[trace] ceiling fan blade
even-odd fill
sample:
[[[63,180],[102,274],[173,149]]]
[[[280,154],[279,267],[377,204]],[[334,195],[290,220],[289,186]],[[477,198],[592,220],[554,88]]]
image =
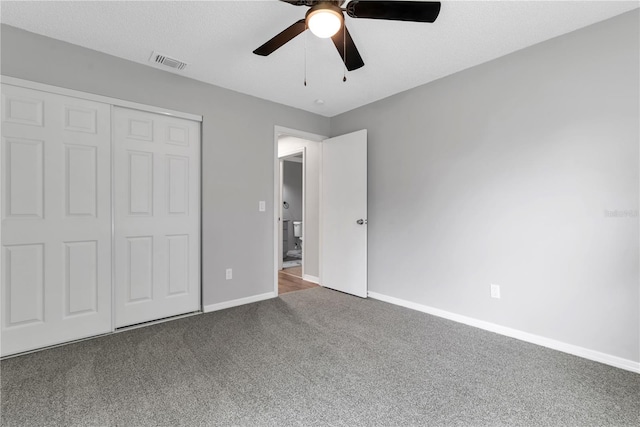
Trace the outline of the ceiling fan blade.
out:
[[[364,64],[363,60],[348,30],[345,25],[344,31],[340,30],[333,36],[331,38],[339,53],[341,58],[344,60],[347,70],[352,71],[362,67]],[[343,34],[346,35],[346,44]],[[345,46],[346,48],[346,57],[345,54]]]
[[[298,6],[307,5],[308,2],[305,0],[280,0],[280,1],[291,4],[291,5]]]
[[[305,31],[306,27],[305,20],[301,19],[293,24],[253,51],[254,54],[262,56],[268,56],[301,33]]]
[[[349,16],[353,18],[362,18],[392,20],[420,22],[426,22],[431,23],[435,21],[439,14],[441,7],[441,2],[403,1],[353,0],[347,4],[346,11]]]

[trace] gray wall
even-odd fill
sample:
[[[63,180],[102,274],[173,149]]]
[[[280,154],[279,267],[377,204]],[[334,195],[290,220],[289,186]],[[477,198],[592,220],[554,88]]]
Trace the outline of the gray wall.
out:
[[[636,10],[332,118],[331,134],[338,135],[366,127],[369,137],[369,290],[639,362],[639,232],[637,211],[639,195],[639,48],[638,10]],[[490,299],[490,283],[502,285],[502,300]],[[628,217],[607,217],[604,210],[631,210]]]
[[[8,26],[1,25],[1,71],[4,75],[200,115],[204,117],[202,154],[203,172],[202,202],[203,242],[203,303],[208,305],[273,291],[274,268],[273,264],[274,136],[274,124],[321,134],[329,134],[329,119],[309,113],[182,77]],[[225,281],[225,270],[229,267],[234,269],[233,280]],[[267,201],[267,211],[261,214],[257,207],[260,200]]]
[[[302,221],[302,196],[303,170],[302,163],[284,160],[283,165],[283,186],[282,191],[283,195],[282,199],[289,204],[288,210],[283,208],[283,220],[290,220],[288,231],[288,248],[285,250],[291,250],[295,248],[295,243],[299,243],[298,238],[294,238],[293,229],[293,221]]]

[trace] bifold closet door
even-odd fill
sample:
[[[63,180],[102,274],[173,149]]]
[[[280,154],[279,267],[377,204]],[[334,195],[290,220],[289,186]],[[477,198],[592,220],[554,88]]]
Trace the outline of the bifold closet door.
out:
[[[113,108],[114,135],[115,289],[115,327],[121,327],[200,310],[200,123],[182,119],[118,107]]]
[[[112,331],[111,243],[110,105],[2,84],[2,271],[1,336],[3,356]]]

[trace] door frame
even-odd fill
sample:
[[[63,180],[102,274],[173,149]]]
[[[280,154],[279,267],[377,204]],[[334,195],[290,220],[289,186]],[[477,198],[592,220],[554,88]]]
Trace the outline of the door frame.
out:
[[[281,227],[281,213],[282,209],[281,205],[280,184],[280,157],[278,151],[278,141],[281,136],[290,136],[311,141],[320,143],[329,137],[322,135],[276,125],[274,128],[274,150],[273,163],[274,177],[273,186],[274,190],[273,235],[274,256],[273,257],[273,283],[274,295],[278,297],[278,287],[279,257],[282,257],[279,253],[279,230]],[[306,199],[304,187],[305,183],[306,161],[306,150],[303,156],[303,237],[305,234],[305,207]],[[304,245],[303,247],[303,269],[304,267]],[[319,268],[321,272],[321,258],[319,261]]]

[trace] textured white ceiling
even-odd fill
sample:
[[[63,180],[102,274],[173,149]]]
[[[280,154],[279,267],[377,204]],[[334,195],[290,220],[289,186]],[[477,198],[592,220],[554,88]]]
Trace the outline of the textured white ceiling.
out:
[[[0,4],[1,22],[33,32],[151,66],[148,60],[153,50],[187,62],[189,66],[177,74],[330,117],[357,107],[473,66],[548,39],[614,16],[638,7],[638,1],[444,1],[438,21],[431,24],[346,18],[347,24],[365,62],[364,68],[347,73],[348,82],[342,83],[343,64],[330,39],[318,39],[307,31],[268,57],[255,56],[251,51],[297,20],[303,18],[307,8],[294,6],[278,1],[110,1],[32,2],[3,0]],[[305,43],[308,86],[304,86]],[[316,99],[323,99],[325,104],[317,105]]]

